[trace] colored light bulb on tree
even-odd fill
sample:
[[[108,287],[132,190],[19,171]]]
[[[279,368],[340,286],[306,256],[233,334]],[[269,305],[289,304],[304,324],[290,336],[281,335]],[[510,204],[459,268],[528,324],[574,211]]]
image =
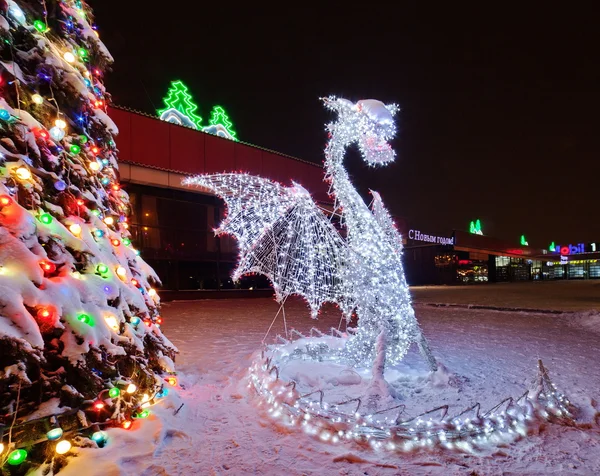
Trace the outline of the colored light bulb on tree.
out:
[[[116,398],[120,396],[120,389],[117,387],[112,387],[109,391],[109,397],[112,398]]]
[[[108,436],[106,432],[102,431],[96,431],[91,435],[91,439],[99,445],[97,446],[102,446],[106,443]]]
[[[0,207],[5,208],[3,207],[9,206],[12,202],[13,201],[11,197],[7,195],[0,195]]]
[[[77,320],[85,324],[92,326],[93,322],[92,318],[88,314],[82,313],[77,316]]]
[[[53,218],[50,214],[46,213],[42,213],[38,218],[41,223],[48,225],[52,223],[53,219]]]
[[[70,52],[65,52],[63,56],[64,59],[69,63],[74,63],[76,59],[76,57]]]
[[[64,120],[59,118],[55,120],[55,126],[59,128],[60,129],[66,129],[67,125],[67,124]]]
[[[104,275],[108,273],[109,271],[109,269],[107,265],[101,263],[97,265],[96,270],[99,274]]]
[[[62,440],[57,443],[55,450],[57,454],[61,455],[65,454],[70,450],[72,446],[70,442],[66,440]]]
[[[116,269],[116,273],[119,278],[123,280],[124,279],[126,278],[127,273],[126,269],[122,266],[118,266]]]
[[[38,320],[43,321],[49,322],[54,320],[55,314],[53,308],[49,307],[42,307],[37,310],[36,315],[38,319]]]
[[[15,173],[17,177],[21,180],[26,181],[31,179],[32,175],[29,169],[25,167],[20,167],[16,169]]]
[[[105,406],[104,402],[97,400],[94,404],[94,408],[97,410],[102,410]]]
[[[69,226],[69,229],[74,236],[80,236],[82,229],[80,225],[75,223]]]
[[[106,315],[104,318],[107,325],[114,331],[119,331],[120,327],[119,321],[117,319],[114,315]]]
[[[44,100],[44,99],[42,96],[38,94],[34,94],[33,96],[32,94],[32,100],[35,104],[39,105],[43,104]]]
[[[116,247],[120,246],[121,242],[117,239],[115,238],[111,240],[112,245],[115,247]]]
[[[49,30],[48,29],[46,25],[43,21],[39,20],[35,20],[33,24],[35,29],[39,32],[42,33],[44,33]]]
[[[100,229],[97,229],[94,231],[94,235],[98,238],[102,238],[104,235],[104,231]]]
[[[38,263],[44,272],[45,275],[49,275],[54,273],[56,270],[56,265],[52,262],[47,260],[43,260]]]
[[[126,393],[131,394],[135,393],[137,389],[137,387],[135,384],[131,383],[126,387]]]
[[[81,148],[80,146],[76,144],[72,144],[70,147],[70,152],[75,155],[80,153],[81,152]]]
[[[23,462],[24,462],[27,457],[27,451],[23,449],[16,449],[11,452],[8,456],[8,457],[7,461],[9,465],[15,466],[19,465]]]
[[[129,246],[131,244],[131,240],[128,238],[123,238],[122,242],[125,246]],[[124,226],[128,224],[126,224],[126,223],[122,225]]]
[[[108,217],[105,217],[103,221],[104,221],[105,224],[109,225],[109,226],[114,224],[114,218],[110,216],[106,216]]]
[[[90,161],[89,163],[89,167],[93,172],[97,172],[101,169],[101,165],[96,161]]]
[[[57,440],[61,438],[63,434],[63,430],[59,427],[50,430],[46,433],[46,437],[51,441]]]
[[[132,421],[130,420],[126,420],[121,423],[122,428],[123,428],[127,430],[132,426]]]
[[[141,320],[139,317],[135,316],[131,318],[131,324],[135,327],[136,327],[140,324]]]
[[[175,377],[172,376],[167,378],[167,383],[172,386],[176,386],[178,382],[176,377]]]
[[[55,141],[61,141],[65,136],[65,130],[56,126],[55,126],[50,129],[49,134],[50,132],[50,137]]]

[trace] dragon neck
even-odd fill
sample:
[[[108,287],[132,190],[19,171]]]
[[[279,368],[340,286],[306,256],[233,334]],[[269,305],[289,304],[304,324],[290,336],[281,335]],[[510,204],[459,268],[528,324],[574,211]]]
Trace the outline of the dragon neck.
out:
[[[342,140],[337,130],[339,123],[335,123],[329,127],[331,135],[325,151],[325,177],[331,184],[333,194],[336,199],[337,205],[341,207],[345,222],[349,232],[359,231],[355,228],[360,228],[361,218],[365,216],[363,211],[368,210],[360,195],[352,183],[348,173],[343,164],[345,154],[350,142]]]

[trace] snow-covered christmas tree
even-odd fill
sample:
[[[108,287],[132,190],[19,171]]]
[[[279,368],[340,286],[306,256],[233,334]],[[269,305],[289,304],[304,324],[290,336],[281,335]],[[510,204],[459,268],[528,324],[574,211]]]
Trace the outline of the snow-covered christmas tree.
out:
[[[104,440],[103,427],[118,425],[128,429],[133,419],[148,416],[147,407],[166,393],[164,386],[175,383],[172,360],[177,350],[160,332],[159,299],[153,286],[160,283],[157,276],[132,247],[127,222],[129,198],[119,185],[114,135],[119,132],[105,111],[108,98],[101,80],[112,59],[93,26],[89,7],[80,0],[0,1],[0,438],[0,461],[3,471],[25,472],[29,465],[52,460],[55,467],[65,463],[58,456],[88,436],[101,447]]]

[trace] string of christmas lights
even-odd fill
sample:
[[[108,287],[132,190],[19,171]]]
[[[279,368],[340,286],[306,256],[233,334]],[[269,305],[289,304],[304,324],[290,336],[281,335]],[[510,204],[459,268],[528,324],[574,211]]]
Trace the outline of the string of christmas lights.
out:
[[[368,445],[375,451],[403,452],[421,449],[439,448],[471,452],[478,448],[514,441],[544,421],[566,424],[573,424],[573,406],[552,382],[542,362],[538,360],[538,373],[532,389],[526,392],[519,398],[508,397],[483,414],[480,410],[480,404],[475,404],[454,416],[448,416],[448,406],[439,407],[412,417],[405,414],[405,406],[400,404],[371,413],[361,413],[362,402],[360,398],[334,403],[328,403],[324,392],[318,389],[306,395],[299,394],[294,381],[286,381],[280,377],[278,366],[292,359],[305,357],[307,342],[317,349],[320,345],[325,349],[343,347],[344,343],[332,344],[331,340],[346,340],[332,328],[332,336],[324,336],[319,332],[309,339],[296,331],[297,341],[285,340],[284,344],[274,345],[257,355],[249,369],[248,387],[254,390],[260,399],[260,406],[268,416],[284,426],[297,427],[323,441],[333,443],[355,442]],[[320,359],[335,359],[335,355],[320,354]]]

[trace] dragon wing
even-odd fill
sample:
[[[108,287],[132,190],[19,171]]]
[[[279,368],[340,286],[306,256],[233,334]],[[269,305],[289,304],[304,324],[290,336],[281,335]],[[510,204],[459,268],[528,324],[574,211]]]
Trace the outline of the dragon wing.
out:
[[[384,233],[388,242],[396,253],[401,254],[403,249],[401,236],[397,229],[395,224],[389,212],[384,205],[381,197],[379,193],[371,190],[371,192],[373,199],[371,207],[373,215]]]
[[[292,187],[287,187],[263,178],[244,174],[216,174],[193,177],[184,180],[184,184],[198,186],[214,193],[226,202],[228,214],[217,230],[217,234],[228,233],[233,235],[239,240],[240,258],[233,276],[235,281],[245,274],[257,273],[267,276],[273,284],[277,300],[281,301],[290,295],[300,295],[307,300],[314,318],[325,301],[339,303],[343,309],[348,308],[340,274],[347,256],[346,243],[322,211],[315,204],[307,191],[295,182]]]

